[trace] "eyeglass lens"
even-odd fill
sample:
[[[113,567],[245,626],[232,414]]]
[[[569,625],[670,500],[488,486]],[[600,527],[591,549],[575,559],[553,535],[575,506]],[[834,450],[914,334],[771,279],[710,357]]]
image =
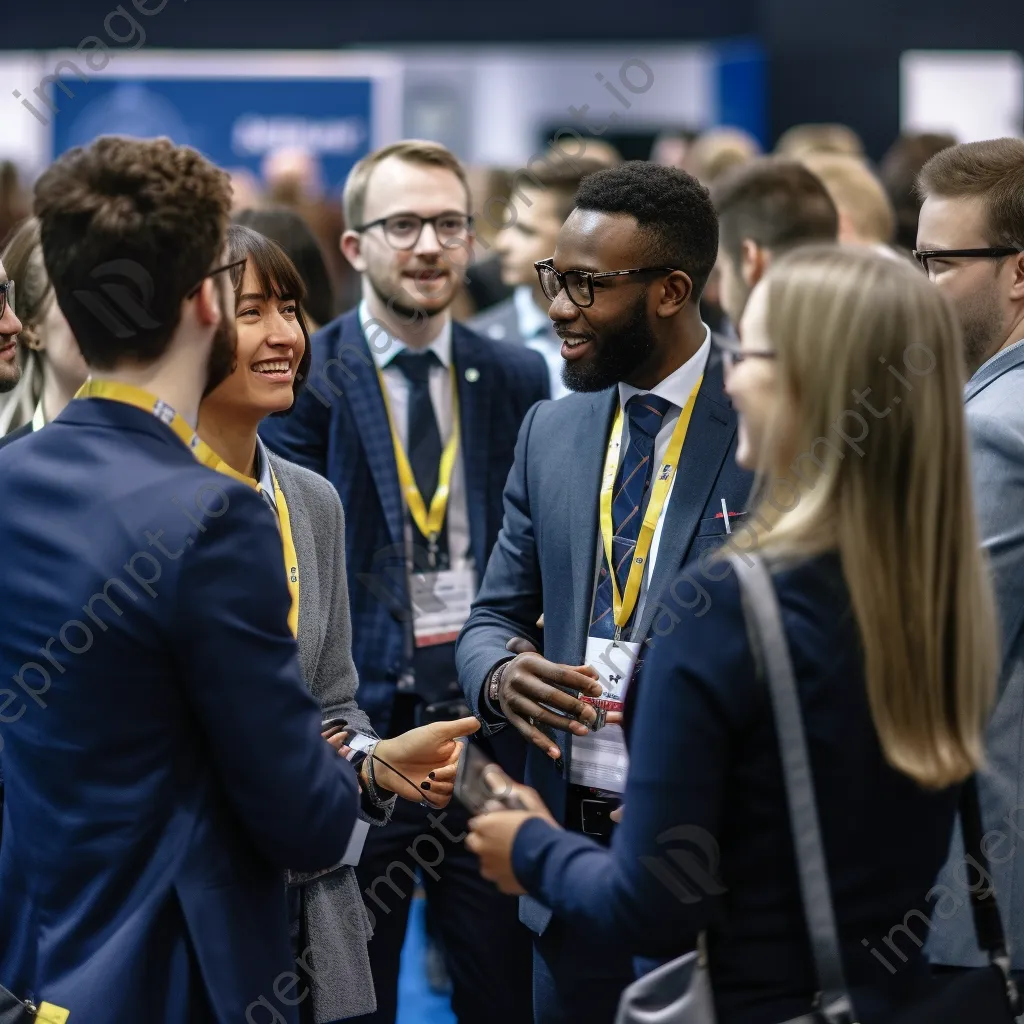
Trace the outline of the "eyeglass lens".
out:
[[[385,236],[393,248],[406,249],[414,247],[418,242],[425,223],[432,223],[439,242],[442,246],[449,247],[464,240],[468,227],[469,219],[466,215],[450,214],[428,220],[410,215],[397,215],[386,219],[383,225]]]
[[[574,271],[568,271],[562,276],[569,299],[579,305],[589,305],[593,298],[590,288],[590,278]],[[549,300],[554,301],[562,287],[559,276],[552,266],[541,266],[540,271],[540,278],[543,292]]]

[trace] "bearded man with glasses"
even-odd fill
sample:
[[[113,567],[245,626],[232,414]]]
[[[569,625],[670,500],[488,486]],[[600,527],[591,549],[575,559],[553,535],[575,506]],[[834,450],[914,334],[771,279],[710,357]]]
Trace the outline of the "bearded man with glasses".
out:
[[[575,393],[533,409],[520,431],[515,464],[506,486],[504,524],[472,614],[457,642],[459,675],[470,705],[491,731],[514,731],[528,741],[527,784],[537,789],[560,824],[610,844],[628,769],[620,713],[647,634],[665,635],[685,615],[700,614],[700,567],[681,573],[685,564],[715,551],[740,524],[752,477],[736,465],[737,420],[724,390],[722,358],[699,311],[700,296],[717,257],[718,221],[707,189],[682,170],[637,161],[588,174],[575,193],[575,207],[559,232],[553,256],[536,264],[555,332],[562,339],[563,381]],[[534,931],[534,1019],[542,1024],[576,1021],[611,1024],[622,989],[635,977],[627,949],[596,947],[534,899],[523,896],[519,916]]]
[[[331,480],[344,503],[353,657],[359,677],[359,703],[383,739],[439,718],[459,718],[469,713],[459,686],[453,650],[502,522],[502,488],[511,468],[516,434],[530,407],[550,395],[544,358],[531,350],[481,337],[451,319],[450,306],[472,254],[473,228],[466,172],[450,151],[433,142],[410,140],[379,149],[355,165],[345,186],[342,251],[363,279],[360,305],[311,336],[312,360],[308,383],[286,416],[266,420],[259,431],[267,447]],[[371,829],[356,871],[374,929],[368,952],[376,990],[377,1012],[352,1019],[357,1024],[391,1024],[396,1019],[401,951],[418,871],[453,988],[452,1005],[460,1024],[520,1024],[530,1016],[530,937],[517,919],[516,902],[481,879],[463,842],[468,814],[454,801],[440,816],[407,801],[397,806],[388,828]],[[517,734],[470,741],[514,776],[522,779],[525,749]]]

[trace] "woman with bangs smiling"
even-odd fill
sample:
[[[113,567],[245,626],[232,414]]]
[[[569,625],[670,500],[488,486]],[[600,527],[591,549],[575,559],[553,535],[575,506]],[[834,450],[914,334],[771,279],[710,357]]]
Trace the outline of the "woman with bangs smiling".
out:
[[[232,276],[236,305],[236,365],[231,375],[202,400],[197,431],[209,450],[199,456],[212,467],[258,488],[279,523],[293,601],[290,623],[297,638],[304,679],[323,710],[323,719],[342,717],[349,723],[345,731],[326,730],[323,737],[344,756],[352,753],[346,743],[350,733],[376,738],[369,721],[355,701],[358,680],[351,654],[351,631],[345,562],[344,517],[340,499],[329,481],[266,450],[256,432],[263,417],[288,411],[311,363],[309,336],[301,304],[306,290],[296,268],[277,244],[245,226],[229,227],[227,262],[238,265]],[[313,995],[299,1004],[302,1020],[322,1024],[373,1011],[376,1005],[366,945],[372,930],[352,865],[342,863],[326,874],[288,877],[295,954],[310,970],[296,991]],[[457,738],[475,731],[480,723],[472,718],[428,725],[377,743],[358,768],[363,794],[360,819],[370,825],[386,825],[396,795],[440,809],[451,799],[459,747]],[[268,752],[268,756],[287,756],[287,752]]]

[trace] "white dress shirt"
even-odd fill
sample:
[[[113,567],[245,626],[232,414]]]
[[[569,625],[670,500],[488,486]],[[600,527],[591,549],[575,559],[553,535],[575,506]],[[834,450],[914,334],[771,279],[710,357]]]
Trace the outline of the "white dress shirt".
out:
[[[256,445],[256,464],[257,478],[261,492],[270,507],[276,511],[276,497],[270,463],[265,445],[257,434]]]
[[[535,351],[542,355],[548,366],[552,399],[558,399],[571,392],[562,382],[562,369],[564,361],[561,355],[561,340],[554,332],[552,322],[546,312],[538,307],[535,301],[532,287],[528,285],[520,285],[513,290],[513,301],[520,333],[526,347]]]
[[[643,391],[621,381],[618,386],[620,406],[623,410],[623,442],[620,451],[624,452],[629,441],[628,434],[629,422],[625,412],[625,406],[629,399],[638,394],[654,394],[672,403],[672,407],[666,414],[662,425],[655,439],[653,461],[656,469],[664,460],[672,434],[692,390],[705,371],[711,348],[711,329],[705,325],[705,340],[695,354],[684,364],[649,391]],[[650,577],[657,559],[665,518],[678,477],[677,471],[673,477],[655,529],[650,553],[646,565],[633,623],[639,623],[643,610]]]
[[[392,364],[394,357],[409,346],[394,337],[387,337],[382,328],[375,325],[367,326],[373,319],[364,299],[358,307],[359,321],[374,360],[382,374],[392,417],[402,446],[408,451],[408,416],[409,382],[402,372]],[[453,467],[446,518],[450,564],[451,569],[473,568],[470,546],[469,519],[465,485],[463,451],[464,439],[460,439],[460,444]],[[450,437],[453,423],[451,385],[452,346],[451,339],[451,319],[445,312],[441,333],[427,348],[436,355],[441,365],[431,367],[429,381],[430,395],[443,447]],[[410,518],[406,516],[406,537],[411,549],[412,531]],[[432,495],[422,495],[428,509]]]

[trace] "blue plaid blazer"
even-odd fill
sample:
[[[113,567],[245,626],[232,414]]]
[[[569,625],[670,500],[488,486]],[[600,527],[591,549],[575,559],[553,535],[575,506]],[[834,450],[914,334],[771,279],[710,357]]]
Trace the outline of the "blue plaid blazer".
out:
[[[360,681],[357,699],[380,735],[386,735],[397,682],[410,669],[405,638],[412,621],[403,549],[404,509],[385,408],[373,359],[354,310],[329,323],[312,337],[312,359],[308,381],[288,416],[267,418],[259,429],[264,442],[278,454],[325,476],[337,489],[345,509],[347,572],[352,619],[353,655]],[[504,487],[513,462],[516,439],[521,424],[532,405],[549,397],[549,377],[544,359],[530,350],[483,338],[458,323],[452,326],[452,352],[456,370],[472,553],[481,576],[502,524]]]

